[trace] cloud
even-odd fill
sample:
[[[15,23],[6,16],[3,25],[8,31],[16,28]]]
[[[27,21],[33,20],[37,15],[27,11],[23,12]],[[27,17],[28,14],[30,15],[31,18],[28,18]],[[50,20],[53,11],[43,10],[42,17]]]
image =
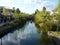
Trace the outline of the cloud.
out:
[[[37,7],[39,10],[42,10],[43,7],[46,7],[48,11],[49,9],[49,11],[53,9],[54,9],[56,5],[55,4],[54,2],[48,1],[44,0],[46,1],[43,1],[39,4],[38,2]]]
[[[11,4],[12,0],[0,0],[0,6],[10,7],[12,4],[12,2]]]
[[[3,3],[7,2],[11,2],[13,0],[0,0],[0,2],[5,2]]]
[[[0,0],[0,6],[4,6],[10,8],[15,7],[16,8],[20,8],[21,11],[29,13],[33,13],[36,9],[42,10],[43,7],[46,7],[48,9],[46,10],[51,10],[55,8],[56,6],[56,2],[52,2],[51,0]]]

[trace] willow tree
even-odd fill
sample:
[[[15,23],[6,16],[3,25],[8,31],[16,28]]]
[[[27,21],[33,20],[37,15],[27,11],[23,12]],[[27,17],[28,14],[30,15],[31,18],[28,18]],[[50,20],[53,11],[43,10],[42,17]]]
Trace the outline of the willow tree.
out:
[[[42,11],[36,11],[37,13],[35,15],[35,23],[38,24],[42,22],[43,22],[43,16],[44,16],[46,11],[45,8],[44,6]]]
[[[52,19],[50,15],[50,12],[45,10],[47,9],[44,7],[43,6],[43,10],[39,12],[37,12],[37,14],[35,16],[35,22],[41,30],[48,32],[50,29],[51,31],[51,27],[53,23]]]

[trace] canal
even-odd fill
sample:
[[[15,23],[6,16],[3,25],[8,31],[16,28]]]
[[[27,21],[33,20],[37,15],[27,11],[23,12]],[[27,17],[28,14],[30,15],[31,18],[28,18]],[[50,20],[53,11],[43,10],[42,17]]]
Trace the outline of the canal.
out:
[[[30,23],[32,22],[27,22],[24,27],[21,28],[13,32],[9,33],[0,39],[0,45],[42,45],[39,41],[40,38],[42,34],[42,32],[41,30],[39,34],[37,31],[37,29],[34,22]],[[52,44],[51,43],[51,45],[52,45]]]

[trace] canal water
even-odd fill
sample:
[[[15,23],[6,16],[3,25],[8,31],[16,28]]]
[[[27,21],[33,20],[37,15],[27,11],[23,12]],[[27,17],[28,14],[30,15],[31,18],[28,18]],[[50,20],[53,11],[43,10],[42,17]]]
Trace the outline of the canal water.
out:
[[[22,28],[11,33],[9,33],[0,39],[0,45],[43,45],[39,43],[39,39],[41,34],[41,31],[39,35],[37,32],[37,29],[34,23],[32,22],[33,23],[27,22],[23,28],[22,26]]]
[[[20,28],[21,29],[16,30],[13,32],[9,33],[0,39],[0,45],[42,45],[42,43],[40,43],[40,37],[42,36],[42,32],[41,30],[39,34],[37,31],[37,29],[34,22],[30,23],[32,22],[27,22],[24,27]],[[49,44],[52,45],[54,44]]]

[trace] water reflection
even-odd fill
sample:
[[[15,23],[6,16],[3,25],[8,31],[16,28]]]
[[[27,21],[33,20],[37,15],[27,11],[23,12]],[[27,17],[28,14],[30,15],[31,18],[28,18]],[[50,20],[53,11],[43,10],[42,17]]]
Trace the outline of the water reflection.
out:
[[[2,44],[5,45],[38,45],[38,35],[36,31],[36,28],[34,23],[30,23],[26,22],[28,23],[22,28],[13,32],[14,33],[10,33],[6,35],[2,38]]]

